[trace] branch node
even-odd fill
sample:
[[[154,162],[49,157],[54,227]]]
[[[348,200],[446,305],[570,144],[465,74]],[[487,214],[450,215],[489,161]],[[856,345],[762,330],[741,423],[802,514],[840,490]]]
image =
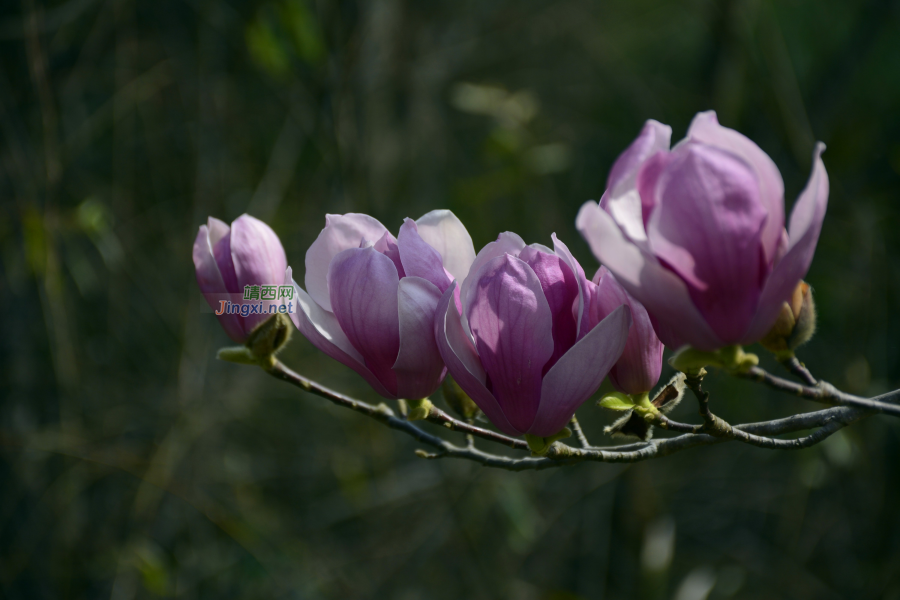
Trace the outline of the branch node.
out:
[[[734,433],[733,428],[729,423],[710,412],[704,415],[705,423],[703,427],[703,431],[715,437],[733,437]]]
[[[415,450],[415,455],[421,458],[429,460],[440,459],[447,455],[447,452],[430,453],[422,449]]]

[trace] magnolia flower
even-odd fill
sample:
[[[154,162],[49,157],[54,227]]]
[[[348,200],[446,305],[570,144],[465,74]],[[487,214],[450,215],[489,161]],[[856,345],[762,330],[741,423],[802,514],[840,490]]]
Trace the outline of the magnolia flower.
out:
[[[251,332],[261,323],[272,316],[266,311],[244,315],[222,311],[223,302],[241,301],[245,286],[274,286],[291,285],[292,279],[284,250],[278,237],[267,224],[245,213],[234,221],[230,227],[220,220],[209,216],[207,225],[201,225],[193,247],[193,258],[198,284],[211,308],[215,310],[221,325],[231,339],[239,343],[246,342]]]
[[[554,250],[537,244],[528,246],[514,233],[503,233],[479,252],[461,289],[459,303],[454,301],[456,282],[444,292],[437,309],[436,336],[442,357],[454,379],[498,428],[510,435],[530,435],[545,438],[555,435],[569,423],[575,411],[598,387],[625,347],[631,322],[630,310],[623,305],[597,324],[591,323],[587,301],[589,281],[565,245],[553,236]]]
[[[625,290],[605,267],[601,267],[592,279],[589,318],[591,323],[598,323],[620,306],[627,305],[630,309],[633,321],[629,334],[627,343],[621,357],[609,371],[609,378],[614,387],[621,392],[632,395],[642,394],[651,390],[658,382],[662,368],[663,346],[656,334],[646,309]]]
[[[378,220],[363,214],[326,215],[326,225],[306,254],[305,291],[297,286],[299,312],[291,315],[297,328],[321,351],[357,372],[383,397],[416,400],[428,397],[440,384],[446,371],[434,338],[435,310],[443,292],[450,288],[453,280],[465,277],[475,257],[471,238],[459,219],[449,210],[435,210],[416,221],[406,219],[396,239]]]
[[[623,287],[647,308],[661,341],[673,348],[686,343],[700,350],[713,350],[730,345],[757,342],[769,331],[782,308],[810,266],[827,206],[828,178],[820,156],[825,147],[821,143],[815,148],[811,178],[794,206],[788,230],[784,226],[783,180],[773,161],[757,145],[738,132],[719,125],[713,111],[697,114],[685,139],[669,151],[670,127],[649,120],[639,136],[620,156],[610,172],[607,189],[599,204],[590,201],[581,208],[576,225],[600,261],[612,272]]]

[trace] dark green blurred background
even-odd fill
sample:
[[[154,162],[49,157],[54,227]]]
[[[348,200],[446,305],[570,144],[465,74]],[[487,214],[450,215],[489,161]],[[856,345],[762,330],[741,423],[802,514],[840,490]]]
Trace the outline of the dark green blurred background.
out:
[[[752,137],[780,165],[790,205],[806,181],[815,140],[824,140],[832,193],[815,261],[808,277],[817,294],[821,332],[800,355],[815,372],[853,393],[873,394],[900,386],[900,27],[898,0],[564,1],[273,0],[269,1],[6,0],[0,4],[0,332],[0,598],[325,598],[576,600],[600,598],[900,598],[900,422],[873,417],[811,449],[789,454],[730,444],[698,449],[632,466],[589,464],[538,473],[495,472],[469,463],[418,460],[412,440],[265,376],[261,370],[215,361],[216,349],[229,343],[198,291],[190,256],[196,229],[212,214],[229,222],[246,211],[269,222],[280,236],[300,282],[305,251],[323,226],[325,213],[368,212],[397,232],[402,218],[447,206],[466,223],[478,249],[505,229],[546,245],[555,230],[592,273],[597,265],[573,227],[578,206],[601,195],[609,167],[649,117],[672,125],[679,140],[696,111],[716,109],[721,122]],[[763,420],[817,407],[718,375],[710,381],[714,409],[733,422]],[[362,399],[378,400],[360,379],[297,336],[282,356],[296,370]],[[588,402],[578,414],[595,444],[610,418]],[[675,417],[696,421],[694,406],[686,401]]]

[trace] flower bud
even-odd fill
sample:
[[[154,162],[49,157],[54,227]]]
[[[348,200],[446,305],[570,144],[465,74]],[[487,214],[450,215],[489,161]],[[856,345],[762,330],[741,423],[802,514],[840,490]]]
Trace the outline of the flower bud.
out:
[[[268,225],[245,213],[230,225],[210,216],[207,224],[200,226],[193,248],[193,258],[198,284],[209,306],[214,310],[221,325],[230,338],[236,342],[246,344],[254,331],[281,307],[283,300],[276,299],[276,290],[292,286],[292,276],[284,250],[278,237]],[[240,309],[251,308],[248,304],[240,305],[239,298],[247,299],[247,291],[254,288],[257,294],[255,298],[263,309],[250,312],[226,310],[226,303]],[[273,295],[268,298],[260,295],[260,288],[271,289]],[[276,312],[284,314],[284,309]]]
[[[790,220],[785,220],[783,179],[774,162],[759,146],[738,132],[720,125],[713,111],[697,114],[684,141],[669,148],[671,128],[650,120],[638,137],[614,164],[601,203],[587,202],[580,211],[575,224],[600,262],[610,270],[626,291],[645,307],[662,342],[671,349],[686,345],[705,351],[754,343],[765,337],[796,284],[810,267],[827,207],[828,177],[821,156],[825,145],[816,144],[809,182],[794,204]]]
[[[253,354],[261,360],[267,362],[271,361],[274,354],[284,347],[291,335],[293,328],[290,318],[285,314],[275,314],[258,326],[251,332],[246,344]]]
[[[428,397],[439,387],[446,370],[435,340],[435,311],[442,295],[454,281],[464,279],[475,256],[470,236],[458,218],[446,209],[428,212],[417,221],[406,219],[396,238],[376,219],[364,214],[327,215],[325,227],[306,253],[306,290],[297,287],[299,311],[291,316],[300,332],[317,348],[358,373],[381,395],[387,398],[407,400],[410,411],[407,416],[412,420],[426,417],[431,408],[418,401]]]
[[[437,342],[442,358],[452,376],[498,429],[509,435],[530,435],[529,445],[536,454],[545,451],[554,437],[569,424],[577,408],[595,392],[625,350],[632,321],[630,307],[619,305],[598,323],[590,320],[587,292],[590,283],[566,246],[553,235],[554,250],[538,244],[527,246],[519,236],[506,231],[479,252],[460,290],[460,303],[455,302],[455,285],[445,290],[436,311]]]
[[[792,356],[795,349],[809,340],[814,335],[816,324],[816,313],[812,289],[806,282],[801,281],[796,287],[790,299],[782,304],[781,310],[774,325],[760,343],[767,349],[780,356]]]
[[[243,364],[253,364],[269,369],[275,365],[274,355],[283,348],[290,338],[293,328],[291,321],[286,314],[278,313],[261,323],[250,333],[245,345],[241,346],[220,348],[216,357],[221,360]]]

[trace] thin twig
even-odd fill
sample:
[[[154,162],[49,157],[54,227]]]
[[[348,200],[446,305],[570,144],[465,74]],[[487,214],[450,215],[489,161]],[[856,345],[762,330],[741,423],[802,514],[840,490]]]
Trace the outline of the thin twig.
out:
[[[570,427],[574,433],[582,448],[586,449],[592,447],[579,423],[576,416],[574,414],[570,422]]]
[[[685,433],[699,433],[703,430],[703,425],[693,425],[674,421],[662,414],[656,416],[656,424],[664,429]]]
[[[436,449],[434,453],[417,451],[418,455],[430,459],[454,458],[472,461],[488,467],[517,471],[547,469],[586,461],[599,462],[632,463],[668,455],[690,448],[732,441],[738,441],[769,449],[800,449],[815,445],[843,427],[872,414],[870,409],[845,406],[836,407],[765,422],[728,426],[729,434],[712,435],[698,432],[707,425],[690,426],[665,419],[671,430],[682,431],[689,427],[692,432],[666,439],[611,447],[595,448],[575,448],[556,442],[545,457],[528,457],[516,458],[492,454],[470,446],[460,447],[424,431],[414,424],[398,417],[384,404],[374,406],[338,393],[298,375],[277,361],[268,372],[276,377],[329,400],[339,406],[345,407],[375,419],[394,429],[404,432],[419,441]],[[514,448],[521,448],[526,443],[455,420],[441,411],[437,411],[428,420],[453,430],[495,441]],[[787,440],[764,437],[819,428],[807,436]],[[876,399],[895,401],[900,397],[899,390]]]
[[[267,371],[272,375],[309,392],[327,399],[338,405],[355,411],[384,422],[393,428],[402,430],[418,438],[419,435],[431,436],[409,422],[395,416],[392,410],[385,404],[374,406],[339,393],[298,374],[276,360],[274,365]],[[497,433],[457,420],[436,407],[432,407],[427,418],[428,421],[441,425],[451,430],[469,434],[516,449],[529,450],[526,442]]]
[[[840,391],[832,385],[824,381],[819,381],[816,386],[805,386],[773,375],[758,367],[752,367],[740,376],[763,383],[771,388],[807,399],[819,402],[855,407],[900,417],[900,406],[886,403],[882,400],[896,397],[900,392],[900,390],[872,399],[866,399]]]
[[[795,356],[790,357],[779,362],[790,372],[803,381],[807,386],[816,386],[818,382],[805,365],[800,362]]]
[[[767,449],[791,449],[804,448],[819,442],[827,437],[845,425],[836,420],[828,423],[821,429],[804,438],[785,440],[757,435],[744,430],[739,426],[735,427],[712,413],[709,407],[709,394],[701,388],[702,376],[686,377],[686,383],[698,400],[700,413],[705,423],[699,429],[713,436],[732,440]]]
[[[699,375],[687,375],[685,379],[686,385],[690,388],[697,399],[700,416],[704,419],[703,431],[717,437],[726,437],[733,438],[732,433],[732,426],[717,416],[712,413],[709,407],[709,393],[702,389],[702,380],[707,371],[701,370]]]

